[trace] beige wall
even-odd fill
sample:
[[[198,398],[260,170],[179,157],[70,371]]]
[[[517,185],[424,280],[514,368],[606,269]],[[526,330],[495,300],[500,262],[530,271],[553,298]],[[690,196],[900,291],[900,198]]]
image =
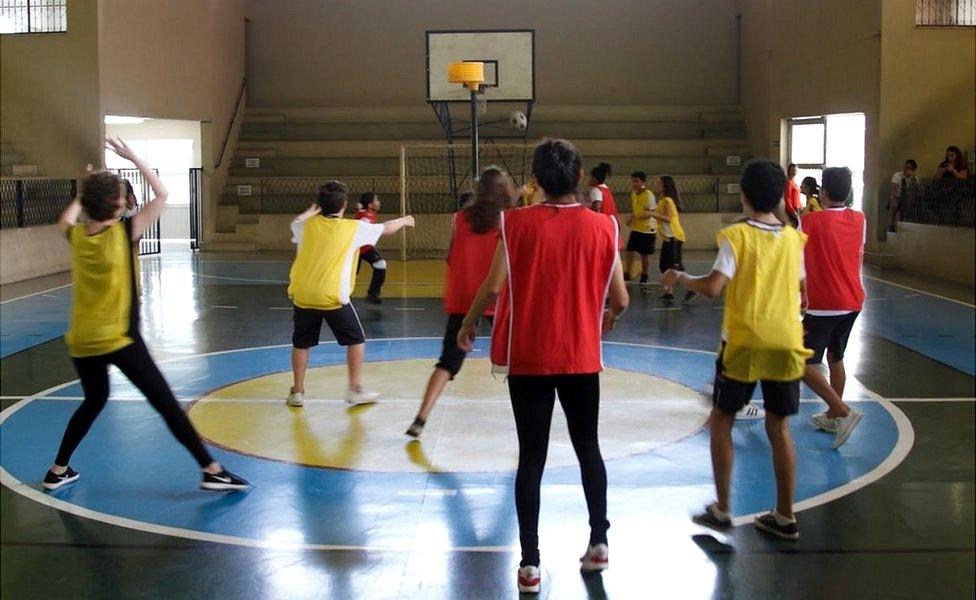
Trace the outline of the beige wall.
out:
[[[27,162],[39,165],[44,175],[58,177],[74,177],[82,173],[86,163],[99,164],[101,155],[102,124],[99,100],[98,0],[74,0],[67,5],[67,33],[0,35],[0,137],[11,142],[27,156]]]
[[[69,246],[57,225],[42,226],[16,229],[3,229],[0,233],[0,285],[16,282],[70,270],[71,266],[71,256]]]
[[[881,71],[881,0],[824,0],[814,3],[798,0],[739,0],[743,24],[743,102],[749,136],[754,153],[787,162],[787,141],[783,120],[795,117],[860,112],[866,115],[864,211],[870,220],[877,223],[878,195],[887,167],[882,168],[879,147]],[[869,247],[878,244],[873,236],[869,236]]]
[[[882,61],[881,114],[882,120],[880,136],[882,165],[889,175],[900,168],[906,158],[914,158],[919,164],[921,176],[931,176],[943,158],[946,145],[956,145],[971,153],[976,145],[976,28],[915,27],[914,23],[915,9],[913,0],[885,0],[882,4]]]
[[[976,232],[972,228],[944,227],[903,222],[899,224],[895,242],[891,245],[894,255],[894,266],[928,276],[947,279],[976,286]]]
[[[213,233],[217,200],[213,191],[222,188],[237,136],[231,135],[223,163],[216,169],[215,163],[234,110],[244,72],[244,0],[166,0],[101,0],[103,4],[102,59],[102,102],[105,114],[127,115],[169,119],[201,121],[201,163],[204,169],[203,199],[204,241]],[[243,113],[243,105],[238,116],[238,124]]]
[[[252,19],[248,38],[249,104],[255,106],[351,106],[422,105],[425,97],[425,31],[436,29],[500,29],[527,28],[536,30],[536,99],[543,104],[737,104],[737,49],[735,0],[670,0],[656,3],[643,0],[617,0],[613,2],[527,2],[523,0],[414,0],[393,2],[386,0],[290,0],[286,2],[248,1],[248,17]]]

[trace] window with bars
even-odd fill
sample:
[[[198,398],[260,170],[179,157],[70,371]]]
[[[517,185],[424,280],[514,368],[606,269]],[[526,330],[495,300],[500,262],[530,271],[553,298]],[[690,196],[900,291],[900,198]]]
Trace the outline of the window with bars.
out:
[[[916,0],[916,11],[915,24],[921,26],[976,26],[976,0]]]
[[[0,0],[0,34],[37,33],[67,32],[67,11],[66,6],[67,0]]]

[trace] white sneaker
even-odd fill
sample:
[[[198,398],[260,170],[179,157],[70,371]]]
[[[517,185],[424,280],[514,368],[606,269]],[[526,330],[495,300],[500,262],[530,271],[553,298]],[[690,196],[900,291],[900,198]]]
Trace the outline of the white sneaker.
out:
[[[519,568],[517,577],[518,589],[519,593],[538,593],[541,588],[541,573],[539,567],[530,565]]]
[[[375,403],[381,395],[376,392],[369,392],[360,388],[356,390],[350,389],[346,391],[345,398],[346,402],[352,405],[357,405]]]
[[[841,418],[837,417],[828,417],[826,412],[813,414],[810,419],[811,424],[815,427],[826,432],[836,434],[840,427]]]
[[[302,407],[304,403],[303,394],[302,392],[295,392],[294,389],[291,389],[286,399],[286,405],[294,407]]]
[[[757,406],[750,402],[745,405],[735,416],[735,420],[759,420],[765,418],[765,410]]]
[[[608,560],[608,545],[600,543],[588,547],[586,553],[580,558],[581,566],[581,571],[588,572],[602,571],[607,569],[609,565]]]
[[[833,448],[838,448],[846,442],[863,417],[863,413],[855,410],[851,409],[848,415],[838,420],[840,421],[835,440],[833,444]]]

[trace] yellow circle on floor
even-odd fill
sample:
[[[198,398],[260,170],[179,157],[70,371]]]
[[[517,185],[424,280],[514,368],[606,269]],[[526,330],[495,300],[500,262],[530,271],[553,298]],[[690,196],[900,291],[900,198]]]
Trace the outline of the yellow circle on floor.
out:
[[[460,471],[464,472],[513,470],[517,463],[518,444],[506,382],[502,376],[492,377],[488,358],[467,359],[461,373],[448,386],[432,412],[419,442],[403,434],[414,418],[435,361],[426,358],[366,363],[364,378],[365,388],[383,394],[376,404],[351,407],[342,400],[346,384],[346,365],[310,368],[305,379],[305,407],[289,408],[284,401],[292,381],[290,372],[276,373],[232,384],[203,397],[190,408],[189,416],[197,429],[210,443],[244,454],[312,466],[386,472]],[[710,408],[700,394],[680,384],[652,375],[608,368],[601,375],[600,444],[605,460],[641,453],[692,434],[703,426]],[[547,467],[577,465],[561,408],[554,410]]]

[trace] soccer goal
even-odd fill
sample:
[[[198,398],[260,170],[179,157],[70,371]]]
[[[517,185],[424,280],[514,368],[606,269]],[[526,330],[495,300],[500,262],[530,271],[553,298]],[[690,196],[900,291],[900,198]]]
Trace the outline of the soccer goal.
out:
[[[458,199],[462,193],[473,189],[469,168],[471,160],[471,147],[463,143],[402,146],[400,153],[400,182],[401,214],[413,214],[420,221],[415,229],[408,230],[401,240],[401,258],[405,260],[413,258],[439,258],[445,256],[450,242],[452,214],[459,208]],[[533,144],[479,144],[479,163],[483,169],[493,165],[510,173],[518,187],[523,185],[529,176]]]

